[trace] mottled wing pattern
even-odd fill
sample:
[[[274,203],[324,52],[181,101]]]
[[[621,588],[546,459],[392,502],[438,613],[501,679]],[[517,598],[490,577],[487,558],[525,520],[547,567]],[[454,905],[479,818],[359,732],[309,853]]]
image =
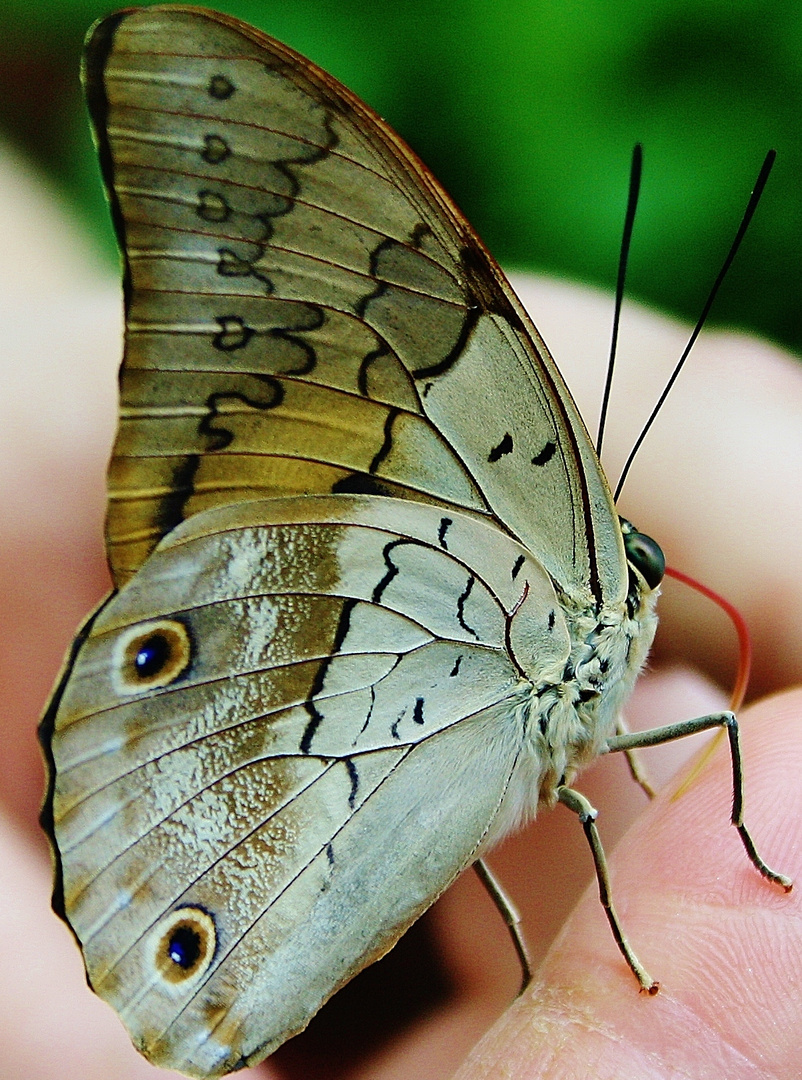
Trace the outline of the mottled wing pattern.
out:
[[[545,718],[559,703],[572,649],[565,616],[574,618],[580,653],[625,601],[627,582],[621,533],[608,489],[581,420],[550,356],[494,262],[436,181],[384,122],[330,77],[284,46],[226,16],[180,6],[124,11],[97,24],[86,47],[86,87],[125,265],[126,335],[118,435],[110,468],[107,544],[117,591],[83,628],[41,728],[51,779],[44,815],[59,867],[53,900],[81,942],[90,983],[119,1012],[135,1043],[153,1062],[201,1077],[218,1076],[261,1058],[302,1027],[340,984],[385,951],[468,863],[565,772],[551,757]]]
[[[50,804],[61,866],[60,902],[82,946],[92,987],[117,1008],[138,1047],[155,1063],[201,1076],[218,1076],[267,1053],[306,1024],[325,999],[364,964],[382,954],[474,856],[500,811],[522,747],[525,719],[520,665],[537,660],[543,674],[556,679],[568,656],[569,641],[549,577],[519,544],[482,519],[383,497],[324,496],[258,501],[203,511],[175,529],[86,629],[70,674],[46,717],[54,775]],[[136,669],[136,657],[160,641],[169,655],[153,672]],[[185,931],[194,951],[183,966],[174,961]]]
[[[153,8],[114,15],[97,27],[86,51],[86,86],[126,267],[127,341],[121,380],[120,428],[109,472],[108,552],[117,584],[129,579],[164,534],[195,512],[223,503],[290,493],[376,492],[486,514],[533,551],[565,589],[593,602],[621,598],[626,582],[622,543],[609,492],[575,406],[545,347],[494,262],[439,185],[385,123],[335,80],[283,45],[226,16],[179,7]]]

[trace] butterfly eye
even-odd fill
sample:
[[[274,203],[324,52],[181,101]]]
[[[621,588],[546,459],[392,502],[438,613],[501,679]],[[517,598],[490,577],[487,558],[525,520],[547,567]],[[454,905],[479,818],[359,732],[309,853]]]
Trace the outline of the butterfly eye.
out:
[[[640,532],[630,525],[628,529],[624,528],[623,535],[626,555],[630,566],[637,570],[650,590],[654,590],[662,581],[665,571],[665,557],[657,542],[647,535]]]
[[[120,672],[123,692],[128,693],[168,686],[187,668],[191,659],[191,644],[188,631],[184,624],[176,620],[162,620],[132,628],[122,642]]]
[[[185,907],[172,911],[163,921],[160,927],[156,952],[156,968],[165,981],[172,984],[182,984],[197,977],[205,971],[214,956],[216,945],[216,934],[214,921],[207,911],[195,907]]]

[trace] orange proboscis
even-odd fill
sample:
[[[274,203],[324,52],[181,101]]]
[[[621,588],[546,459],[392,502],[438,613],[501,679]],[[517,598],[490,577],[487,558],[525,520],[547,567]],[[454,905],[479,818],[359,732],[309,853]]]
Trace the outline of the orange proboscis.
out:
[[[739,658],[737,674],[731,696],[729,708],[732,712],[736,712],[741,708],[746,694],[751,670],[752,654],[751,638],[745,621],[739,610],[722,596],[682,571],[666,566],[665,574],[691,587],[717,604],[730,618],[738,635],[739,647]]]
[[[664,574],[690,587],[714,602],[728,615],[734,626],[739,640],[739,657],[737,673],[728,708],[735,714],[743,703],[747,689],[751,670],[752,654],[751,638],[745,621],[739,610],[722,596],[684,572],[667,566]],[[673,796],[673,800],[680,797],[698,775],[712,755],[724,735],[723,727],[716,734],[696,761],[695,765]]]

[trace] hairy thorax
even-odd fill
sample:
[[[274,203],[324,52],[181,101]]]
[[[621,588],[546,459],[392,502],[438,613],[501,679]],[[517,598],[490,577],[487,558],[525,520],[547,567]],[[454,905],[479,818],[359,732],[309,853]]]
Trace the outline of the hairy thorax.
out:
[[[654,610],[658,590],[642,594],[636,588],[621,606],[604,608],[598,615],[586,606],[573,605],[564,597],[559,598],[571,640],[571,652],[559,679],[536,682],[534,678],[523,680],[509,705],[524,733],[521,753],[504,800],[484,846],[489,847],[509,832],[534,817],[539,807],[555,805],[559,785],[572,783],[578,772],[604,751],[607,740],[615,732],[618,716],[646,659],[658,623]]]

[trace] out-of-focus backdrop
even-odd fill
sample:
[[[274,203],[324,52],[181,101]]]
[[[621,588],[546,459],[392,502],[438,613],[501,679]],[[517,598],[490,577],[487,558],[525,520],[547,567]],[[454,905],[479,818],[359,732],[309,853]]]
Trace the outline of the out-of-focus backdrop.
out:
[[[645,178],[631,261],[631,295],[694,320],[735,230],[765,150],[775,146],[779,159],[754,224],[714,312],[714,323],[754,330],[800,351],[802,345],[799,260],[802,256],[802,7],[797,0],[553,0],[381,0],[242,0],[217,6],[275,35],[328,69],[383,114],[434,170],[502,263],[612,287],[626,196],[628,163],[634,141],[645,143]],[[109,261],[116,257],[80,94],[78,67],[83,36],[90,23],[120,5],[96,0],[4,0],[0,8],[0,131],[48,173]]]
[[[757,331],[802,352],[802,161],[802,2],[790,0],[219,0],[220,7],[263,28],[322,64],[385,115],[440,177],[502,263],[613,287],[632,145],[645,144],[644,186],[631,259],[630,295],[693,321],[724,258],[766,150],[776,146],[779,159],[755,221],[714,309],[714,322]],[[43,835],[35,824],[44,780],[33,729],[76,625],[109,587],[102,544],[106,461],[113,436],[121,312],[114,243],[83,107],[77,68],[88,25],[124,0],[0,0],[0,763],[0,916],[5,933],[0,965],[0,1074],[29,1078],[132,1077],[137,1066],[122,1027],[84,988],[77,952],[50,912]],[[670,559],[728,595],[744,612],[756,641],[754,689],[763,693],[799,680],[802,597],[798,565],[800,369],[767,350],[709,336],[680,382],[630,479],[626,495],[634,521],[664,542]],[[377,1060],[407,1068],[405,1035],[442,1040],[445,1076],[514,994],[519,974],[501,922],[470,875],[382,962],[334,999],[306,1033],[270,1062],[276,1076],[375,1076]],[[558,811],[493,855],[493,866],[522,908],[532,955],[540,958],[592,874],[582,831]],[[538,284],[545,334],[575,388],[594,427],[611,302]],[[606,452],[614,476],[663,377],[650,350],[680,349],[682,332],[629,310],[622,329],[622,353]],[[687,662],[729,684],[735,636],[703,605],[668,587],[661,604],[663,660]],[[724,699],[701,675],[654,670],[630,716],[652,725],[718,708]],[[639,794],[610,759],[582,787],[601,809],[608,846],[640,807]],[[29,173],[4,151],[8,142],[41,170],[79,227],[71,232]],[[658,776],[662,754],[647,767]]]

